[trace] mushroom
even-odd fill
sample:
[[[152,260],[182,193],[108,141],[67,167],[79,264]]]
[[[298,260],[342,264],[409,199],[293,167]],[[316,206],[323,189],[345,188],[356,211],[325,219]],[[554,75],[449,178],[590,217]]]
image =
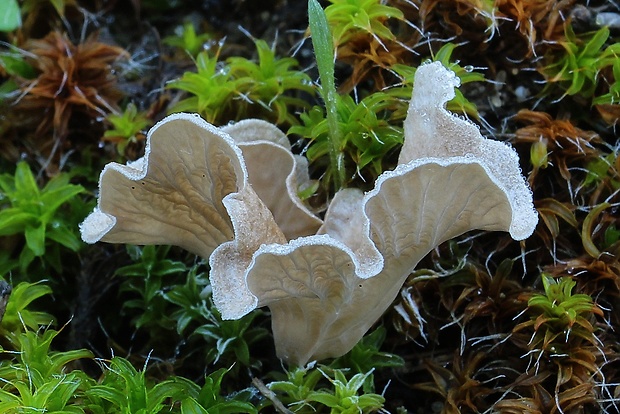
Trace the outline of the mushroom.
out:
[[[341,356],[352,348],[393,301],[407,277],[426,254],[441,243],[473,229],[509,232],[517,241],[529,237],[538,222],[531,195],[519,168],[517,155],[507,144],[484,139],[475,125],[448,112],[444,104],[453,97],[460,80],[438,62],[419,66],[405,125],[405,140],[396,170],[384,172],[377,180],[373,190],[365,194],[356,189],[341,189],[332,200],[322,222],[313,215],[296,196],[297,187],[309,183],[305,161],[291,153],[287,138],[274,126],[259,120],[248,120],[217,129],[194,114],[172,114],[150,129],[144,158],[128,165],[108,164],[101,173],[98,205],[80,226],[83,239],[91,244],[98,241],[144,244],[175,244],[210,260],[213,301],[225,319],[237,319],[259,306],[270,307],[277,355],[291,364],[303,365],[310,360]]]

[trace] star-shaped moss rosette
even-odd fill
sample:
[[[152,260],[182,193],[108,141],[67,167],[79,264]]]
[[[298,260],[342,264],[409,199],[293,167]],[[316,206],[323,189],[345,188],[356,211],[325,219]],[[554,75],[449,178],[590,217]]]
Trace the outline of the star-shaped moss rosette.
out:
[[[519,169],[517,155],[508,145],[482,138],[476,126],[447,112],[445,106],[460,81],[437,61],[418,68],[413,95],[405,124],[405,141],[396,170],[380,175],[373,190],[365,194],[356,189],[342,189],[333,199],[322,222],[311,214],[295,194],[308,180],[304,159],[291,153],[288,140],[275,126],[259,120],[248,120],[218,129],[195,115],[175,113],[151,128],[144,158],[127,165],[109,163],[101,174],[98,207],[81,225],[82,238],[88,243],[174,244],[209,259],[214,302],[225,319],[238,319],[258,306],[270,307],[277,354],[293,365],[303,365],[309,360],[340,356],[350,350],[392,302],[408,275],[425,255],[442,242],[474,229],[507,231],[517,240],[530,236],[538,220],[529,189]]]

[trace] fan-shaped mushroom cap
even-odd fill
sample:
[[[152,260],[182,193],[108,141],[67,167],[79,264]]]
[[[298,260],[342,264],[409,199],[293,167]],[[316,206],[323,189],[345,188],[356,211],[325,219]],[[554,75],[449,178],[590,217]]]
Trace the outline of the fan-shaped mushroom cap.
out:
[[[261,247],[248,274],[248,286],[271,311],[278,355],[294,363],[302,364],[309,360],[337,356],[349,351],[392,302],[406,278],[425,255],[442,242],[474,229],[509,231],[514,238],[523,239],[532,233],[538,219],[532,203],[531,193],[520,173],[517,155],[507,144],[484,139],[475,125],[445,111],[445,103],[454,96],[453,88],[458,85],[458,79],[438,62],[418,68],[414,92],[405,126],[405,141],[398,168],[379,177],[374,190],[365,195],[353,190],[342,190],[331,203],[320,232],[329,235],[330,240],[302,239],[284,246],[269,245]],[[350,253],[366,245],[365,266]],[[336,244],[332,240],[342,242],[351,252]],[[381,259],[372,254],[373,250],[380,252]]]
[[[104,241],[112,243],[153,244],[174,244],[207,258],[215,248],[234,237],[231,221],[221,201],[224,197],[245,187],[247,175],[240,151],[231,138],[196,115],[184,114],[175,114],[158,123],[149,131],[144,157],[127,165],[112,163],[106,165],[100,177],[98,206],[80,226],[82,238],[89,243]]]
[[[504,143],[483,138],[477,126],[448,112],[445,108],[446,103],[455,96],[454,88],[459,86],[460,80],[453,72],[448,70],[438,61],[419,67],[416,77],[414,90],[404,125],[405,138],[399,159],[399,164],[404,164],[416,159],[451,158],[455,160],[459,157],[464,157],[466,162],[472,161],[480,164],[485,170],[494,183],[504,191],[510,202],[513,218],[509,229],[505,229],[515,240],[523,240],[531,235],[538,221],[538,214],[533,208],[531,191],[525,182],[520,170],[518,155],[511,147]]]
[[[222,131],[229,134],[242,151],[251,186],[273,215],[280,228],[289,240],[299,237],[314,234],[321,224],[321,220],[308,210],[296,195],[297,191],[306,187],[310,182],[307,171],[308,164],[306,158],[292,154],[290,144],[285,134],[272,124],[256,119],[248,119],[221,128]]]
[[[257,306],[270,306],[277,354],[292,364],[303,365],[309,360],[340,356],[350,350],[393,301],[406,278],[428,252],[446,240],[473,229],[509,231],[513,238],[522,239],[531,234],[538,221],[531,194],[520,172],[516,153],[508,145],[484,139],[476,126],[447,112],[444,105],[453,95],[459,80],[439,63],[430,63],[417,69],[413,96],[405,124],[405,141],[397,169],[382,174],[369,194],[350,188],[338,192],[329,206],[323,224],[306,209],[295,194],[298,185],[308,180],[304,164],[291,154],[287,138],[274,127],[255,119],[218,129],[191,115],[172,115],[154,127],[149,134],[145,158],[129,166],[107,165],[102,174],[98,208],[80,225],[84,241],[176,244],[210,259],[214,301],[224,318],[239,318]]]
[[[255,308],[258,299],[247,289],[243,271],[234,272],[248,266],[254,252],[264,243],[285,243],[287,239],[314,233],[321,223],[299,200],[296,194],[297,178],[306,179],[291,152],[286,136],[274,126],[261,120],[248,120],[223,128],[216,128],[194,114],[173,114],[161,121],[149,131],[144,157],[127,165],[112,163],[106,165],[100,177],[100,193],[97,207],[80,226],[82,238],[89,243],[97,242],[177,245],[205,258],[209,258],[218,269],[219,258],[229,256],[228,267],[211,273],[214,301],[226,319],[238,318]],[[256,193],[265,196],[281,224],[277,223],[268,207]],[[252,158],[245,163],[243,153]],[[268,160],[269,168],[259,165]],[[219,253],[211,257],[216,248]]]

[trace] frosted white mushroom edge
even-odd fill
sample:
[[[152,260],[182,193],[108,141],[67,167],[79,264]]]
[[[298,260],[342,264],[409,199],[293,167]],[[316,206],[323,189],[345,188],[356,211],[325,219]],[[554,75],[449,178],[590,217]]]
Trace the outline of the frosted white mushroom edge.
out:
[[[225,319],[237,319],[259,306],[270,307],[277,355],[291,364],[302,365],[311,360],[339,356],[349,351],[391,304],[408,275],[428,252],[443,242],[471,230],[508,231],[514,239],[522,240],[533,232],[538,220],[531,193],[520,171],[517,154],[507,144],[483,138],[475,125],[450,113],[444,108],[459,85],[458,77],[437,62],[419,66],[405,125],[405,140],[397,169],[381,174],[373,190],[365,194],[355,189],[343,189],[335,195],[322,222],[299,201],[296,190],[308,183],[306,160],[291,153],[287,137],[274,126],[261,120],[248,120],[217,129],[195,114],[173,114],[150,129],[144,158],[127,165],[109,163],[101,173],[98,205],[79,227],[84,241],[91,243],[174,244],[210,260],[213,301]]]

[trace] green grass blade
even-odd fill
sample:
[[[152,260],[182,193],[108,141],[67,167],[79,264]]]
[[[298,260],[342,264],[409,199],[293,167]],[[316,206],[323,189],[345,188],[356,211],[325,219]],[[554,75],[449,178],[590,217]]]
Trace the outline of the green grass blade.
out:
[[[333,177],[336,191],[341,188],[345,180],[345,172],[342,152],[340,150],[340,145],[342,141],[342,134],[338,123],[337,104],[339,98],[335,87],[334,68],[334,57],[333,39],[324,10],[322,8],[316,0],[309,0],[308,5],[309,24],[312,37],[312,42],[316,58],[321,84],[320,91],[326,107],[327,120],[329,127],[330,153],[330,162],[335,173]]]

